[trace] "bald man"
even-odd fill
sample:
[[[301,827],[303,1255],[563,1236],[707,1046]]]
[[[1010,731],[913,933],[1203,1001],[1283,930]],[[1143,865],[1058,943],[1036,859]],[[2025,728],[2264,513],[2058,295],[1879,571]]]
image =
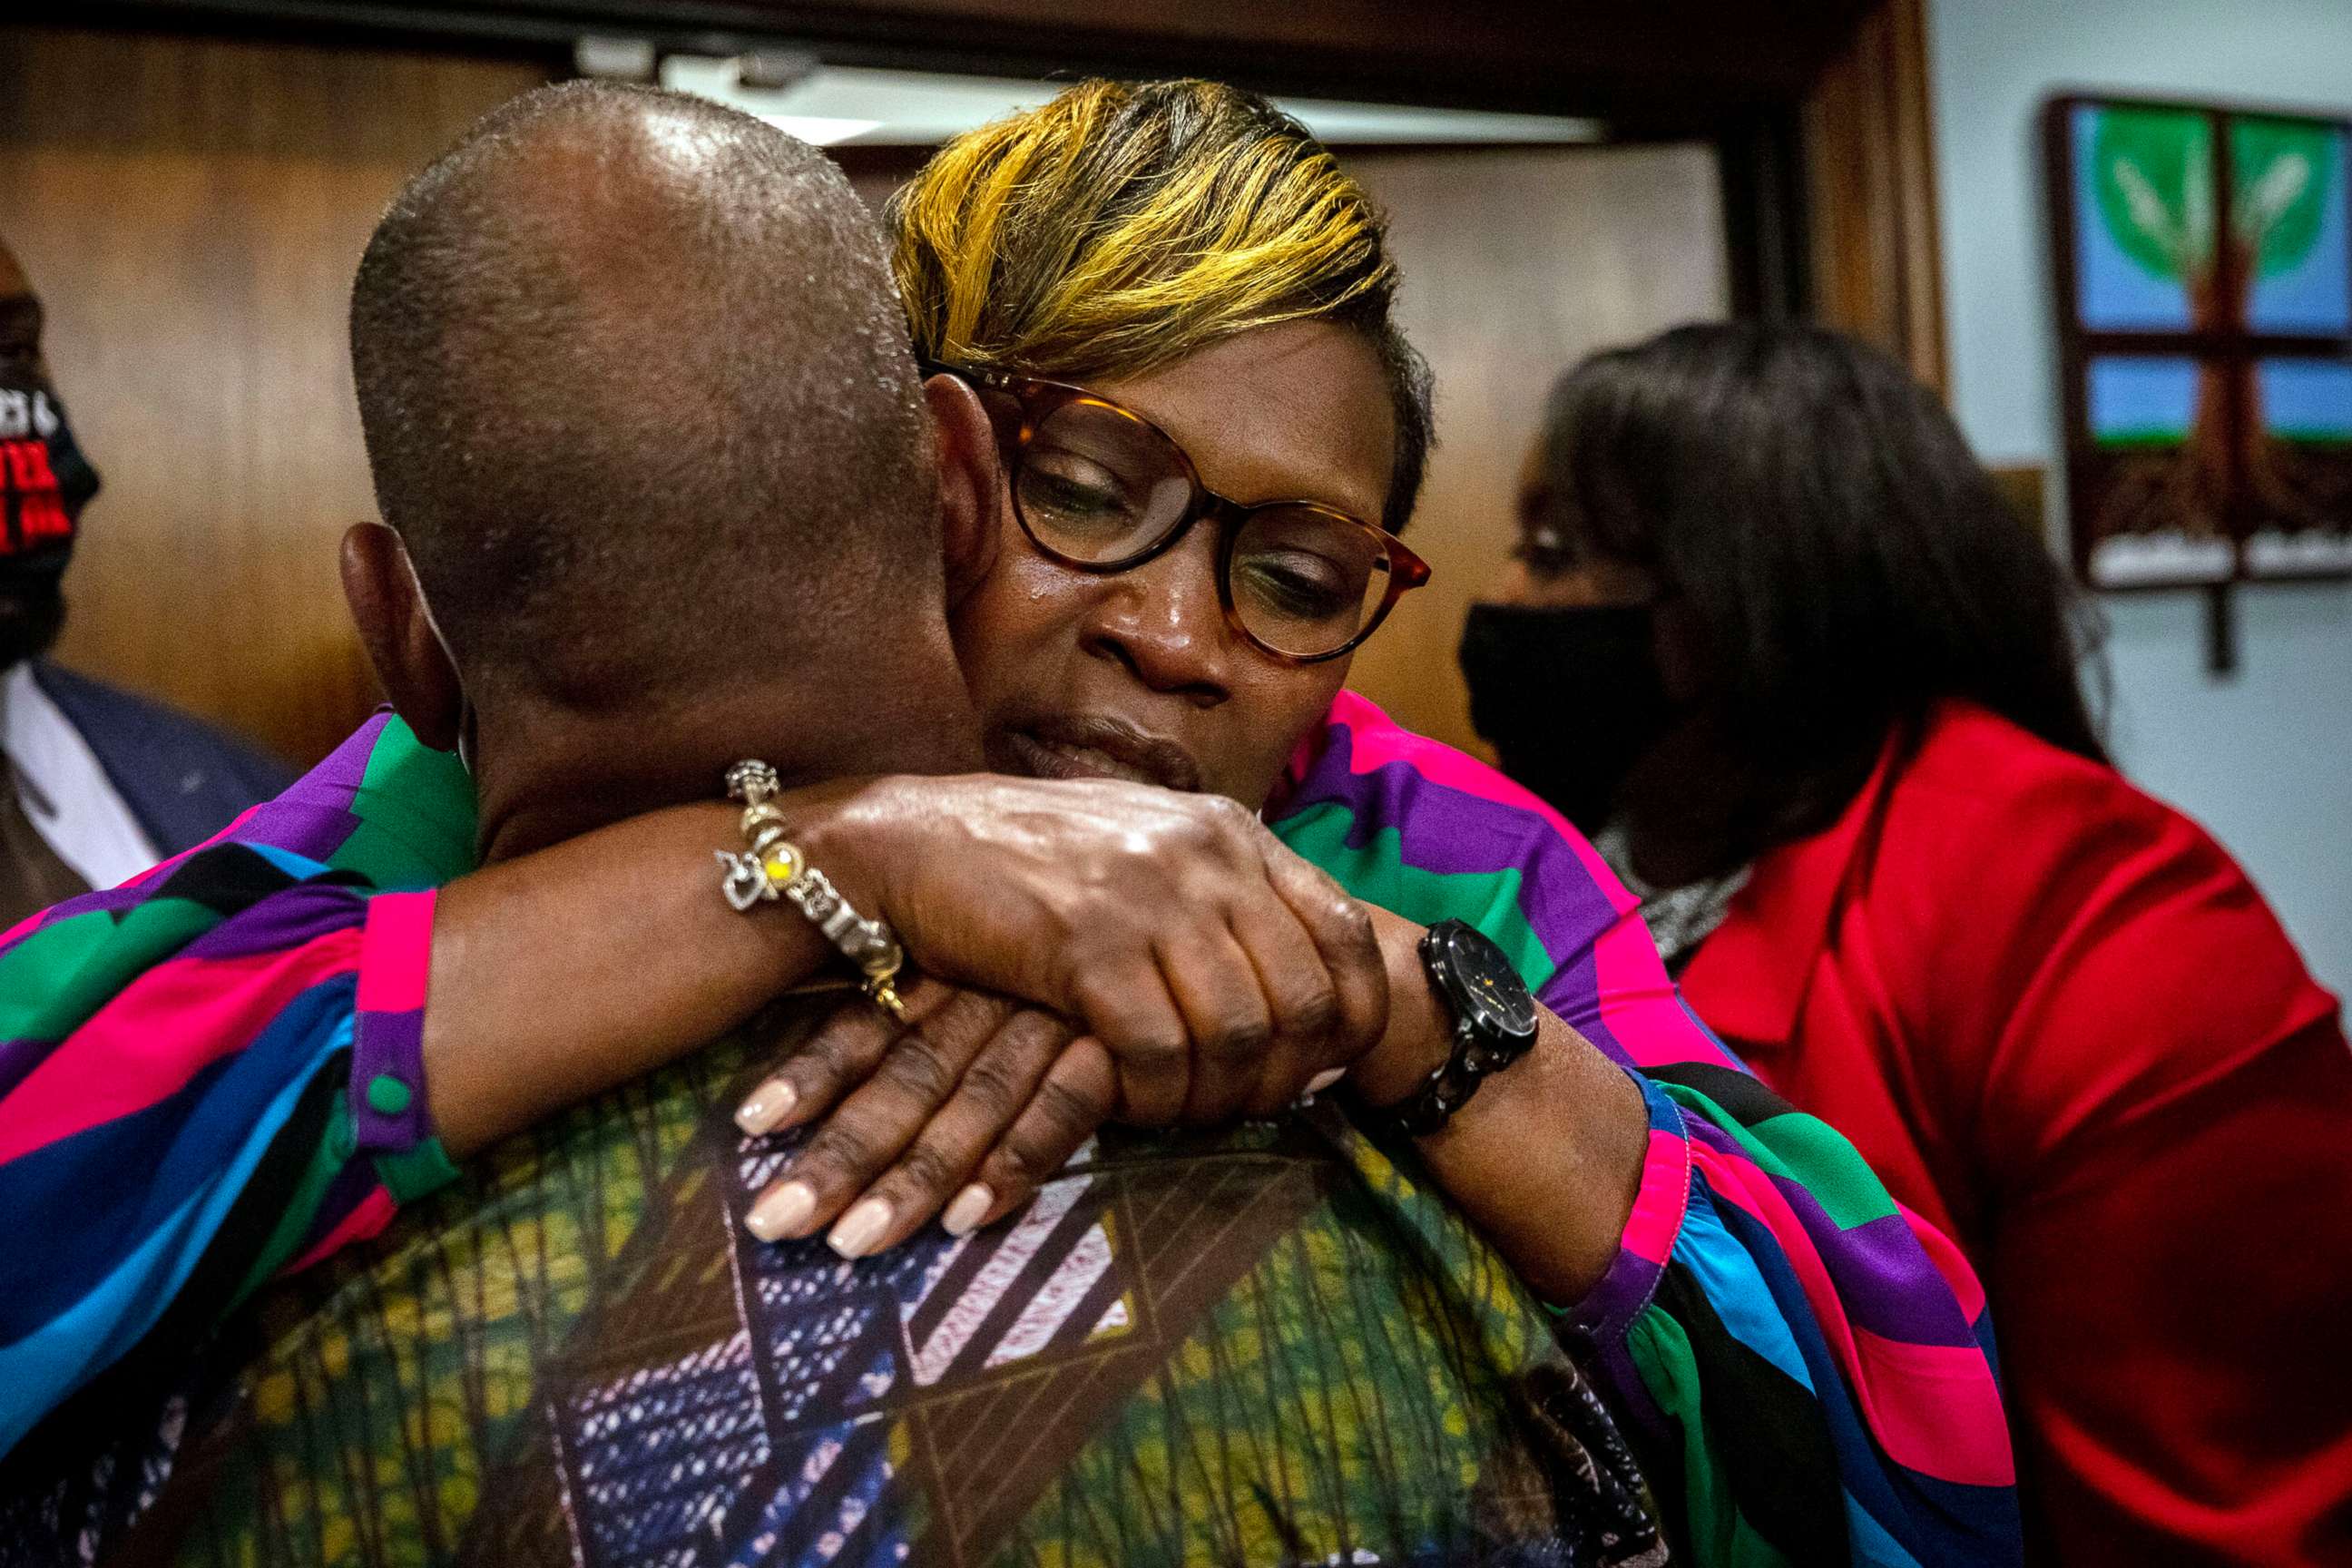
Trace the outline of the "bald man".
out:
[[[213,727],[65,668],[46,658],[66,619],[63,577],[78,540],[84,508],[99,489],[99,479],[78,443],[43,354],[44,310],[14,253],[0,242],[0,931],[50,905],[96,888],[109,888],[209,837],[246,808],[282,789],[291,777],[280,765]]]
[[[873,231],[846,183],[814,151],[730,110],[647,90],[577,84],[531,94],[495,114],[404,190],[372,241],[353,291],[353,363],[385,528],[355,530],[343,563],[355,618],[401,717],[373,725],[242,839],[192,859],[155,897],[203,933],[148,976],[164,996],[215,994],[228,964],[252,963],[276,1008],[225,1074],[191,1067],[187,1092],[226,1096],[258,1052],[305,1064],[187,1129],[265,1128],[244,1167],[277,1177],[181,1194],[167,1173],[121,1182],[123,1224],[155,1227],[106,1278],[153,1279],[172,1305],[95,1347],[62,1315],[52,1344],[99,1369],[0,1464],[0,1561],[324,1563],[1645,1563],[1662,1552],[1629,1458],[1543,1311],[1468,1226],[1326,1112],[1210,1137],[1104,1140],[1002,1225],[847,1262],[817,1241],[762,1245],[744,1222],[790,1144],[740,1133],[730,1116],[772,1042],[808,1026],[805,1003],[736,1025],[830,952],[791,909],[730,910],[709,871],[739,814],[709,799],[730,763],[760,756],[813,811],[835,775],[970,769],[978,743],[946,630],[946,566],[996,485],[985,418],[925,401]],[[620,1012],[726,1037],[711,1048],[491,1148],[449,1186],[446,1155],[532,1121],[545,1107],[499,1101],[483,1062],[555,1060],[592,1084],[646,1045],[610,1024]],[[893,908],[971,907],[990,923],[922,933],[982,983],[1014,991],[1040,947],[977,834],[961,851],[914,856],[925,886]],[[380,1226],[395,1198],[411,1200],[380,1239],[267,1294],[189,1363],[220,1309],[284,1263]],[[11,1282],[36,1295],[119,1241],[115,1184],[89,1171],[88,1231]],[[1216,804],[1147,792],[1159,814],[1232,824]],[[1267,869],[1241,867],[1231,898],[1271,900]],[[153,1255],[194,1258],[180,1276],[136,1275]],[[925,833],[919,795],[884,828]],[[853,838],[803,837],[814,865]],[[428,1060],[438,1139],[415,1092]],[[1138,786],[1087,784],[1106,809]]]

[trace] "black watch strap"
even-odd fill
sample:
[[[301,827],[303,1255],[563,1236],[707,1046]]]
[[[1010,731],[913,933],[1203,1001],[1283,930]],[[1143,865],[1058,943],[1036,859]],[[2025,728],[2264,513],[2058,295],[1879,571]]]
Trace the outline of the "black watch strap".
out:
[[[1452,1051],[1446,1060],[1432,1070],[1419,1089],[1398,1104],[1385,1108],[1366,1108],[1357,1118],[1368,1131],[1379,1136],[1413,1138],[1428,1136],[1442,1129],[1456,1110],[1471,1098],[1484,1075],[1463,1071],[1465,1058],[1465,1036],[1470,1027],[1465,1021],[1456,1020]]]
[[[1475,944],[1486,968],[1505,964],[1502,953],[1482,934],[1460,921],[1446,921],[1424,938],[1420,952],[1433,988],[1445,1000],[1454,1021],[1451,1048],[1445,1060],[1433,1069],[1414,1092],[1389,1108],[1362,1108],[1356,1118],[1365,1130],[1377,1135],[1411,1138],[1426,1137],[1441,1130],[1473,1096],[1485,1079],[1522,1058],[1537,1037],[1531,1023],[1522,1031],[1483,1023],[1463,1005],[1458,994],[1462,977],[1451,971],[1452,955],[1463,943]],[[1532,1018],[1533,1003],[1515,975],[1509,977]]]

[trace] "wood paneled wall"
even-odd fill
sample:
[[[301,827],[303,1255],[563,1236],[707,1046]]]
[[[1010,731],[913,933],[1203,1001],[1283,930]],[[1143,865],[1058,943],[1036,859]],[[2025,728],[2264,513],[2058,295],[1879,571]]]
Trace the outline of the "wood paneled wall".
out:
[[[104,478],[68,583],[72,618],[60,654],[69,663],[228,723],[299,763],[316,759],[376,700],[337,585],[336,543],[345,526],[375,515],[350,384],[344,321],[351,277],[370,230],[398,185],[486,109],[544,79],[523,65],[387,52],[0,27],[0,234],[17,253],[48,307],[47,354],[80,438]]]
[[[1434,569],[1430,585],[1402,600],[1393,616],[1358,655],[1349,681],[1409,727],[1465,749],[1478,750],[1454,654],[1467,605],[1503,566],[1515,534],[1517,473],[1552,380],[1584,354],[1693,320],[1721,318],[1728,291],[1716,160],[1704,146],[1344,154],[1346,163],[1390,209],[1393,245],[1405,278],[1404,324],[1436,372],[1438,443],[1410,540]]]

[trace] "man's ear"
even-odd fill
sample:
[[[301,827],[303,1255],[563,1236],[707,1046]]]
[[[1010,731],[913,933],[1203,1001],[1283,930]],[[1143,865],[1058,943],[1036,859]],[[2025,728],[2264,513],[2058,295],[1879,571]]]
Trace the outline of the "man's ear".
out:
[[[992,425],[976,390],[960,376],[941,374],[929,377],[923,387],[939,458],[940,496],[949,606],[951,610],[963,600],[992,569],[1001,536],[1001,510],[1008,501],[1003,462]]]
[[[464,708],[460,678],[431,620],[421,589],[399,534],[382,523],[353,525],[343,537],[340,572],[347,602],[370,661],[395,710],[425,745],[443,751],[457,750]]]

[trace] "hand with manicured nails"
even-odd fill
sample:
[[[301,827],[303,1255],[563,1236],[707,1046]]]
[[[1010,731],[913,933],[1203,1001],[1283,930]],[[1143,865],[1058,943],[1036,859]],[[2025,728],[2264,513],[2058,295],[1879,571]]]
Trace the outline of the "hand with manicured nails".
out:
[[[1224,1121],[1324,1068],[1349,1061],[1381,1037],[1387,1022],[1387,973],[1370,915],[1324,874],[1281,846],[1250,811],[1227,799],[1113,780],[1039,781],[987,776],[879,780],[845,790],[808,817],[799,842],[860,910],[887,920],[923,973],[1034,1003],[1084,1026],[1116,1062],[1118,1119],[1146,1126]]]
[[[840,1106],[783,1184],[754,1209],[761,1235],[800,1237],[833,1221],[843,1251],[861,1254],[905,1237],[944,1205],[962,1229],[1013,1209],[1108,1118],[1150,1126],[1274,1111],[1337,1067],[1370,1104],[1392,1104],[1445,1058],[1450,1029],[1418,967],[1417,926],[1352,900],[1229,803],[1114,782],[982,779],[874,780],[809,786],[782,797],[799,843],[860,910],[887,916],[932,978],[909,988],[918,1023],[902,1032],[861,1000],[818,1033],[745,1111],[751,1125],[801,1123]],[[735,811],[708,804],[650,814],[468,874],[438,896],[423,1049],[432,1114],[445,1147],[458,1157],[705,1043],[838,961],[821,931],[785,910],[738,915],[715,893],[707,854],[735,827]],[[1536,1048],[1420,1148],[1439,1184],[1540,1294],[1576,1300],[1612,1258],[1643,1164],[1647,1113],[1630,1078],[1548,1013]]]
[[[826,814],[824,854],[839,853],[926,968],[1065,999],[1075,1026],[1052,1010],[927,978],[906,992],[912,1022],[901,1026],[864,1003],[837,1010],[746,1103],[738,1120],[754,1133],[824,1120],[751,1215],[753,1229],[767,1238],[806,1236],[831,1223],[835,1248],[856,1257],[902,1240],[935,1214],[961,1233],[1022,1203],[1107,1120],[1152,1127],[1271,1114],[1347,1068],[1381,1038],[1387,1026],[1388,976],[1368,913],[1232,802],[1110,781],[1035,782],[924,780],[918,792],[929,830],[964,836],[945,846],[904,830],[912,800],[883,797]],[[973,800],[940,799],[940,783],[979,786]],[[1021,930],[1049,933],[1049,946],[1002,941]],[[955,874],[985,871],[993,896]],[[865,859],[863,843],[887,848],[887,861]]]
[[[1121,1090],[1122,1064],[1103,1041],[1045,1009],[926,978],[907,991],[909,1022],[898,1024],[863,1000],[836,1008],[738,1109],[737,1122],[751,1135],[814,1125],[787,1170],[754,1204],[747,1223],[763,1239],[800,1238],[830,1226],[827,1242],[845,1257],[858,1258],[898,1244],[936,1215],[950,1234],[963,1235],[1015,1210],[1057,1173],[1107,1121],[1149,1125],[1120,1109],[1134,1098]],[[1392,1027],[1370,1048],[1355,1030],[1342,1030],[1304,1048],[1193,1065],[1192,1076],[1224,1073],[1247,1085],[1206,1086],[1205,1103],[1238,1102],[1234,1115],[1268,1116],[1373,1065],[1427,1047],[1425,1039],[1402,1040]],[[1173,1120],[1214,1122],[1219,1116]]]
[[[1047,1011],[925,979],[907,994],[911,1022],[901,1026],[862,1002],[831,1014],[738,1110],[738,1123],[753,1135],[816,1123],[785,1173],[755,1204],[748,1223],[763,1239],[799,1237],[832,1224],[827,1242],[846,1258],[897,1246],[935,1215],[950,1234],[962,1235],[1013,1211],[1054,1176],[1113,1114],[1119,1098],[1118,1064],[1103,1044]],[[1344,1062],[1307,1073],[1312,1058],[1261,1071],[1241,1114],[1268,1115],[1345,1076]]]
[[[1230,800],[1113,780],[1039,781],[978,776],[841,781],[792,790],[778,798],[795,841],[860,912],[889,921],[928,982],[908,994],[919,1022],[903,1033],[864,1001],[818,1032],[752,1120],[807,1119],[856,1089],[804,1155],[805,1182],[760,1209],[764,1234],[806,1234],[899,1163],[885,1193],[894,1237],[927,1219],[992,1154],[982,1180],[1001,1196],[960,1204],[956,1218],[999,1214],[1050,1173],[1108,1117],[1152,1127],[1277,1109],[1319,1073],[1354,1062],[1389,1026],[1389,976],[1370,914]],[[438,896],[423,1050],[432,1113],[445,1146],[458,1157],[696,1047],[838,961],[818,929],[785,908],[736,914],[718,894],[708,857],[733,832],[737,812],[703,804],[620,823],[459,878]],[[884,1210],[868,1206],[842,1237],[846,1247]]]
[[[831,1225],[828,1241],[845,1257],[859,1257],[898,1244],[935,1215],[959,1235],[1009,1211],[1053,1174],[1110,1115],[1118,1093],[1108,1051],[1055,1015],[990,994],[924,978],[905,992],[911,1022],[902,1026],[863,1001],[836,1008],[740,1108],[736,1121],[751,1134],[816,1123],[785,1172],[755,1203],[747,1223],[764,1240],[803,1237]]]
[[[927,980],[908,993],[913,1023],[898,1026],[864,1002],[835,1012],[739,1110],[737,1121],[751,1133],[814,1124],[789,1169],[755,1204],[748,1224],[763,1239],[805,1237],[830,1224],[829,1243],[845,1257],[861,1257],[904,1241],[934,1215],[956,1235],[1010,1214],[1055,1175],[1105,1121],[1124,1120],[1118,1054],[1047,1011]],[[1539,1008],[1538,1043],[1522,1063],[1489,1080],[1457,1117],[1416,1143],[1438,1185],[1546,1300],[1579,1300],[1614,1259],[1639,1180],[1647,1138],[1643,1099],[1630,1078],[1556,1016]],[[1344,1075],[1352,1092],[1371,1105],[1391,1105],[1414,1090],[1453,1051],[1453,1021],[1420,969],[1421,927],[1385,910],[1369,910],[1387,975],[1384,1031],[1377,1042],[1261,1070],[1241,1102],[1247,1114],[1268,1114]]]

